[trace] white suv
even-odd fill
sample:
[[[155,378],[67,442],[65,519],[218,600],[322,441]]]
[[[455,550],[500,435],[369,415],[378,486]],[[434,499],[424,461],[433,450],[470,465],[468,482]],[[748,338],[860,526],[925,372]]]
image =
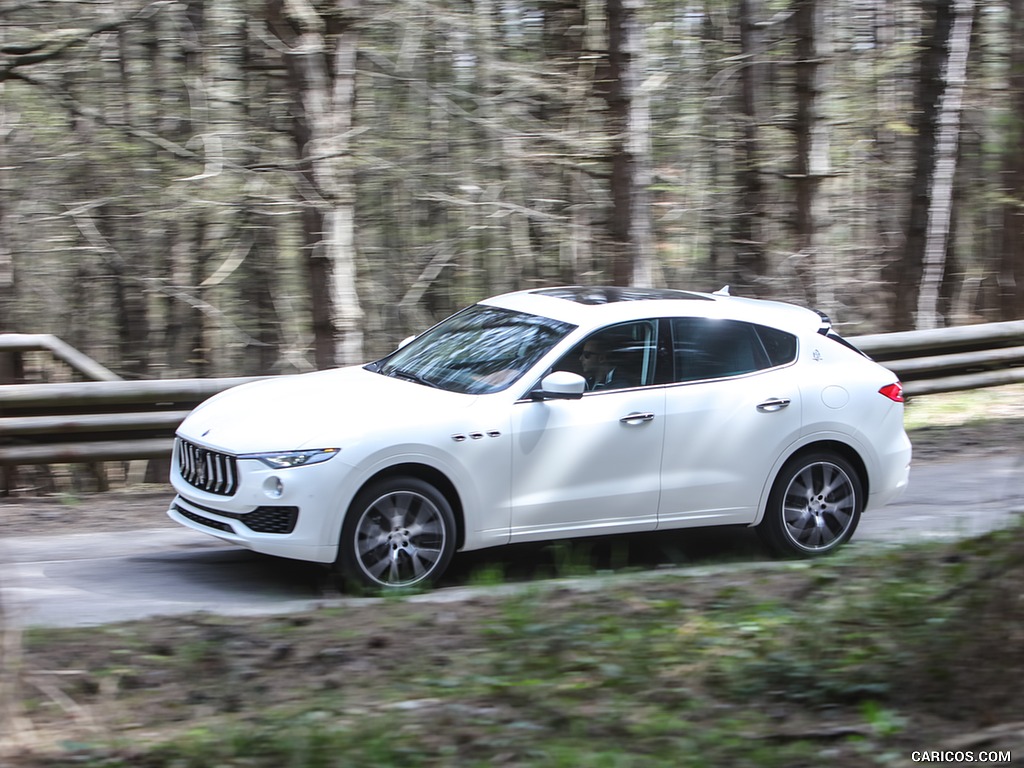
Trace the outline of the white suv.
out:
[[[180,426],[172,459],[172,520],[262,553],[335,565],[346,581],[375,590],[434,582],[456,552],[527,541],[729,524],[755,525],[771,548],[784,555],[813,556],[831,552],[851,537],[863,510],[896,499],[908,482],[911,447],[904,429],[902,388],[894,375],[835,334],[824,316],[793,305],[694,292],[596,287],[559,287],[517,292],[489,299],[451,316],[381,360],[360,366],[268,379],[227,390],[199,406]]]

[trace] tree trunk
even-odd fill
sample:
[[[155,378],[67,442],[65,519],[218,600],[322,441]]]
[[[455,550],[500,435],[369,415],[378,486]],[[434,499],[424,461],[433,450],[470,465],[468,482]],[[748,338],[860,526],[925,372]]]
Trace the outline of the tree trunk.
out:
[[[7,131],[0,128],[0,333],[16,331],[11,314],[8,310],[14,306],[13,300],[16,295],[15,284],[15,265],[12,251],[8,244],[7,234],[6,205],[7,175],[6,171],[8,150]],[[5,110],[3,98],[4,84],[0,82],[0,126],[5,124]]]
[[[264,375],[272,373],[275,365],[279,362],[283,324],[277,313],[273,298],[276,270],[276,251],[271,222],[257,210],[248,207],[243,213],[241,238],[247,251],[240,281],[241,301],[248,317],[247,331],[250,338],[242,364],[243,372],[250,375]]]
[[[865,178],[863,200],[869,213],[863,238],[870,258],[876,259],[883,265],[880,275],[895,283],[896,268],[883,266],[899,258],[903,244],[901,234],[903,222],[902,211],[908,200],[898,184],[879,183],[879,172],[891,173],[905,155],[904,148],[905,139],[895,130],[890,117],[901,113],[900,78],[888,67],[887,58],[898,43],[898,25],[899,9],[886,0],[875,0],[873,33],[870,45],[876,53],[872,56],[870,72],[874,87],[871,120],[874,149],[861,170]]]
[[[293,136],[302,168],[307,210],[304,220],[318,369],[363,360],[362,312],[357,291],[356,276],[354,176],[349,155],[355,100],[357,33],[349,14],[357,7],[357,0],[342,0],[333,13],[321,16],[308,0],[268,0],[268,19],[271,30],[288,48],[285,61],[294,92]]]
[[[939,310],[940,292],[945,266],[952,209],[953,184],[955,175],[961,110],[974,11],[974,0],[955,0],[954,19],[950,33],[947,58],[944,69],[944,87],[938,112],[938,125],[923,262],[923,271],[918,302],[916,324],[917,329],[937,328],[940,324]]]
[[[1008,117],[1007,133],[1003,142],[1002,194],[1005,201],[1002,206],[1002,242],[999,271],[999,306],[1000,320],[1024,319],[1024,0],[1010,0],[1010,54],[1009,93],[1013,94],[1012,112]]]
[[[607,94],[609,132],[612,138],[611,177],[612,210],[609,224],[613,248],[609,272],[612,283],[624,286],[629,285],[648,286],[653,283],[653,229],[648,191],[651,181],[649,96],[642,90],[643,66],[643,37],[638,14],[643,0],[608,0],[606,9],[608,26],[609,86]]]
[[[7,164],[7,132],[0,129],[0,333],[17,331],[7,309],[13,306],[13,299],[16,294],[13,255],[7,243],[7,228],[5,218],[6,189],[4,168]],[[20,383],[23,373],[21,352],[11,352],[6,354],[0,353],[0,385]],[[18,485],[17,467],[6,466],[0,467],[0,497],[9,496]],[[0,126],[5,124],[5,113],[3,97],[4,84],[0,82]]]
[[[502,123],[497,103],[509,85],[505,81],[500,61],[497,29],[499,19],[492,0],[475,0],[473,4],[474,46],[478,56],[474,86],[478,102],[474,114],[479,118],[478,133],[479,158],[475,158],[469,173],[478,183],[471,184],[473,197],[481,197],[475,189],[501,190],[493,202],[513,202],[525,210],[528,206],[526,195],[521,195],[516,166],[523,170],[525,152],[521,133],[516,131],[498,133],[495,128]],[[476,295],[507,292],[518,285],[524,262],[530,262],[528,238],[521,235],[530,223],[523,213],[511,213],[502,219],[504,226],[497,226],[491,214],[495,211],[472,205],[466,215],[475,238],[469,248],[480,261],[475,271],[482,284],[476,287]]]
[[[715,290],[731,283],[736,276],[732,264],[728,263],[729,229],[732,225],[732,217],[723,213],[726,207],[717,202],[726,196],[713,190],[728,186],[722,182],[729,173],[723,169],[729,165],[730,151],[724,151],[718,138],[724,127],[729,124],[729,116],[722,99],[718,98],[719,59],[725,31],[710,12],[705,12],[701,25],[702,63],[699,73],[704,84],[700,93],[701,102],[706,105],[701,114],[701,140],[699,147],[702,154],[706,156],[706,169],[701,176],[703,180],[701,196],[708,199],[700,204],[707,209],[707,232],[704,240],[697,239],[697,249],[706,241],[707,255],[707,278]]]
[[[758,48],[754,14],[755,0],[739,0],[738,21],[740,32],[740,54],[744,63],[740,70],[739,111],[740,135],[735,148],[735,163],[736,183],[739,190],[739,209],[735,218],[732,238],[735,251],[734,274],[730,281],[732,286],[747,294],[756,293],[755,287],[761,280],[766,271],[764,246],[760,231],[760,223],[764,207],[762,182],[759,164],[759,137],[756,101],[758,68],[757,64]]]
[[[905,239],[902,257],[890,270],[890,282],[894,284],[894,291],[891,297],[891,330],[911,330],[914,326],[914,315],[918,302],[927,236],[932,176],[935,168],[940,99],[943,92],[943,77],[947,56],[947,44],[953,24],[953,0],[931,0],[924,9],[931,14],[929,34],[921,52],[914,109],[915,150],[910,206],[905,231]]]
[[[816,280],[819,257],[818,239],[821,181],[829,171],[828,134],[820,114],[820,97],[823,91],[822,76],[823,62],[818,39],[820,10],[817,0],[800,0],[795,5],[794,22],[796,33],[796,118],[795,122],[796,170],[794,175],[797,269],[804,291],[806,304],[816,306],[819,302]]]
[[[206,315],[198,310],[198,287],[205,269],[206,255],[204,247],[206,220],[206,211],[198,211],[188,219],[176,222],[172,230],[169,259],[168,289],[169,299],[166,310],[166,352],[172,376],[189,377],[201,377],[209,375],[210,354],[204,351],[204,331],[207,320]]]

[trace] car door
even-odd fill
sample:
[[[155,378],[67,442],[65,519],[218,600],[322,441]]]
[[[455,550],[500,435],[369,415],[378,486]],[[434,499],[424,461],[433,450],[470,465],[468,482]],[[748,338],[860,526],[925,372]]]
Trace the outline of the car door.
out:
[[[801,395],[795,369],[790,363],[796,358],[796,338],[780,331],[738,321],[703,318],[678,318],[671,320],[675,383],[666,389],[666,434],[662,465],[662,490],[657,527],[753,522],[770,471],[781,454],[799,437],[801,426]]]
[[[618,346],[615,370],[607,372],[580,399],[555,399],[517,402],[513,414],[512,499],[512,541],[540,540],[584,534],[652,530],[656,526],[660,486],[661,454],[665,429],[663,387],[653,386],[658,324],[655,320],[606,328],[607,334],[626,340]],[[578,360],[587,354],[587,343],[580,343],[553,368],[557,370],[570,370],[583,374]]]

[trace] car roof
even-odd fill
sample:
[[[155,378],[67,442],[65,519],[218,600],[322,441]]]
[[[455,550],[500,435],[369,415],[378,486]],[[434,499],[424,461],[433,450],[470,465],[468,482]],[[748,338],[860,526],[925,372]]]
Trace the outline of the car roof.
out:
[[[793,304],[775,301],[728,296],[727,288],[720,292],[712,293],[667,289],[626,288],[606,286],[562,286],[519,291],[492,297],[479,303],[549,317],[583,327],[594,327],[636,319],[679,316],[725,318],[767,325],[795,333],[815,332],[828,319],[816,312]]]

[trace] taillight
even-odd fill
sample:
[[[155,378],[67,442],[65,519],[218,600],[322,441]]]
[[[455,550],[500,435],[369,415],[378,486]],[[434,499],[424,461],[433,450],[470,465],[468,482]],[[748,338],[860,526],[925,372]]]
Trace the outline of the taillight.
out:
[[[903,393],[903,386],[899,381],[885,386],[880,389],[879,393],[895,402],[902,403],[905,401]]]

